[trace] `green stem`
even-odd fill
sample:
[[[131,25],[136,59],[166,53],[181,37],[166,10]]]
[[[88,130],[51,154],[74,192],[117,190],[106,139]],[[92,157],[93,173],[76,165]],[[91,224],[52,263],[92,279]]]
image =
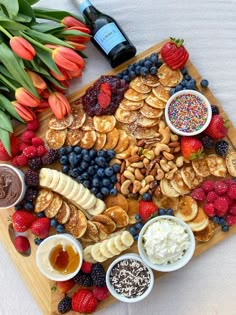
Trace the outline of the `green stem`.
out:
[[[34,9],[34,14],[36,18],[44,19],[54,21],[60,23],[61,23],[61,20],[59,19],[46,14],[47,13],[41,13],[37,12],[37,14]]]
[[[13,37],[6,29],[1,26],[0,27],[0,31],[4,33],[5,35],[11,39]]]
[[[0,75],[0,80],[3,82],[10,88],[14,91],[18,88],[15,86],[1,74]]]
[[[21,32],[21,35],[30,42],[36,46],[50,53],[52,53],[52,50],[44,45],[40,43],[24,33],[25,32]]]

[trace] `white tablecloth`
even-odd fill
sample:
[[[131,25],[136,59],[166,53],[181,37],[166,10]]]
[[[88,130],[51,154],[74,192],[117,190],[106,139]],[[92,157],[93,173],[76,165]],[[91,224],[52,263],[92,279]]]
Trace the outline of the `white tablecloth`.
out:
[[[118,20],[140,52],[170,36],[184,38],[192,60],[204,78],[208,79],[213,92],[236,127],[235,103],[236,99],[236,0],[200,0],[196,1],[178,0],[144,0],[92,0],[93,4],[102,11],[106,12]],[[153,315],[213,315],[217,314],[228,315],[236,315],[235,285],[236,277],[236,236],[232,236],[200,256],[194,259],[183,269],[164,276],[157,282],[154,289],[148,298],[143,302],[133,305],[118,303],[99,313],[105,315],[113,314],[134,315],[148,314]],[[29,293],[2,245],[0,243],[0,295],[1,299],[0,308],[0,315],[38,315],[42,313]],[[75,90],[110,69],[109,65],[101,55],[90,45],[86,52],[89,57],[83,78],[74,84],[71,90]],[[42,0],[36,5],[58,9],[65,9],[72,12],[77,12],[70,0]],[[35,286],[40,285],[36,280],[31,284]]]

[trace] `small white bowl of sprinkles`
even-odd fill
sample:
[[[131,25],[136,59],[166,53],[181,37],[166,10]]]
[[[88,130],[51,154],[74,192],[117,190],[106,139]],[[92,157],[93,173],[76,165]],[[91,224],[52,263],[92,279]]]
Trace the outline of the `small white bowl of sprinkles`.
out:
[[[138,302],[142,300],[148,296],[152,289],[154,285],[154,278],[153,271],[142,260],[138,254],[129,253],[121,256],[116,259],[112,263],[109,267],[106,273],[106,281],[107,287],[113,297],[123,302],[129,303],[133,303]]]
[[[176,93],[171,96],[166,105],[165,110],[165,118],[168,125],[173,132],[179,135],[184,136],[194,136],[204,131],[208,126],[211,120],[212,114],[211,106],[207,98],[201,93],[194,90],[184,90]]]

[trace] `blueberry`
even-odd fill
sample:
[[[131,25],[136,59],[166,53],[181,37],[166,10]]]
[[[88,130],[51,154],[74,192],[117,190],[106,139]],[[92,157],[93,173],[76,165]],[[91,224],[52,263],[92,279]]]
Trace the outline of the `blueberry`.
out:
[[[71,175],[74,179],[75,178],[80,174],[78,170],[78,168],[74,168],[73,170],[72,168]]]
[[[59,152],[60,156],[64,155],[68,152],[67,151],[65,147],[61,147],[59,150]]]
[[[43,240],[44,239],[36,238],[34,240],[35,245],[40,245]]]
[[[181,72],[183,75],[187,75],[188,74],[188,70],[185,68],[184,67],[181,71]]]
[[[226,225],[223,225],[221,229],[222,229],[223,232],[228,232],[229,230],[229,226],[225,224]]]
[[[80,164],[80,168],[83,170],[87,170],[87,169],[89,165],[86,161],[82,161]]]
[[[69,170],[69,166],[67,165],[63,165],[62,169],[62,173],[67,174],[68,174]]]
[[[117,194],[118,193],[116,188],[112,188],[110,191],[110,195],[112,196],[116,196]]]
[[[166,214],[166,213],[165,209],[161,208],[159,208],[158,214],[161,216]]]
[[[81,183],[83,179],[82,178],[80,175],[76,177],[76,181],[79,183]]]
[[[141,221],[141,216],[138,214],[136,214],[135,217],[136,221]]]
[[[109,186],[110,182],[110,180],[106,178],[105,177],[102,181],[102,185],[106,187]]]
[[[156,53],[152,53],[150,57],[151,62],[155,64],[158,62],[158,54]]]
[[[144,62],[144,66],[149,69],[152,67],[152,63],[149,59]]]
[[[29,211],[32,211],[34,208],[33,204],[31,203],[33,202],[26,202],[24,205],[25,209]]]
[[[166,208],[166,213],[167,215],[171,215],[172,217],[173,213],[174,213],[172,208],[168,208],[167,210]]]
[[[226,220],[222,217],[220,217],[219,220],[219,225],[224,226],[226,224]]]
[[[118,73],[116,76],[117,78],[122,79],[123,77],[122,73]]]
[[[196,81],[194,79],[190,79],[192,80],[187,81],[186,86],[187,89],[195,89],[196,85]]]
[[[142,199],[146,201],[150,201],[152,198],[150,194],[146,192],[146,193],[143,194]]]
[[[201,79],[200,85],[203,87],[208,87],[209,83],[208,80],[204,79],[202,81]]]
[[[58,224],[56,228],[56,231],[59,233],[63,233],[65,230],[65,228],[63,224]]]
[[[69,153],[73,151],[73,147],[71,146],[67,146],[66,149],[67,153]]]
[[[100,182],[97,178],[93,178],[92,182],[92,186],[95,187],[99,187],[100,186]]]
[[[82,149],[81,152],[82,156],[86,155],[90,152],[86,149]]]
[[[134,70],[131,70],[129,73],[129,77],[132,79],[134,79],[136,76],[136,74]]]
[[[90,190],[91,193],[95,195],[98,193],[98,188],[96,187],[92,187]]]
[[[37,213],[37,217],[40,218],[45,217],[45,215],[44,211],[39,212]]]
[[[91,149],[89,152],[89,156],[92,158],[96,157],[97,155],[97,151],[95,149]]]
[[[15,206],[15,210],[19,210],[23,209],[23,204],[18,204]]]
[[[129,75],[124,75],[123,78],[125,81],[130,82],[130,78]]]
[[[157,71],[157,67],[156,66],[152,66],[149,71],[151,75],[156,75]]]
[[[104,177],[105,173],[105,172],[104,168],[98,168],[97,171],[97,175],[102,178]]]
[[[90,188],[90,181],[88,180],[83,180],[82,184],[83,184],[84,187],[89,188]]]
[[[179,84],[175,87],[175,91],[178,92],[182,90],[183,88],[184,87],[180,84]]]
[[[95,168],[93,166],[89,166],[88,171],[89,176],[90,175],[94,175],[95,173]]]
[[[109,177],[111,177],[113,174],[113,168],[112,167],[109,167],[105,168],[105,175]]]
[[[132,236],[136,235],[137,233],[137,232],[136,228],[132,226],[132,227],[129,228],[129,231]]]
[[[128,70],[127,69],[123,71],[122,74],[124,75],[128,75]]]
[[[60,161],[59,159],[60,164],[65,165],[69,164],[68,163],[68,159],[66,155],[62,155],[64,156],[61,156]]]
[[[182,80],[182,82],[180,84],[184,87],[186,87],[187,81],[186,80]]]
[[[101,167],[105,167],[106,165],[106,159],[102,156],[100,156],[96,158],[95,161],[97,165]]]
[[[110,182],[113,184],[115,184],[117,180],[116,176],[114,173],[110,178]]]
[[[171,88],[170,90],[170,94],[171,96],[176,92],[175,88]]]
[[[80,154],[82,150],[79,146],[75,146],[74,148],[74,152],[77,154]]]
[[[54,218],[53,217],[50,221],[50,225],[53,227],[56,227],[58,224],[57,220]]]
[[[116,163],[112,165],[113,170],[116,174],[117,173],[120,171],[121,166],[118,164]]]
[[[68,176],[73,177],[73,171],[70,169],[68,173]]]
[[[134,240],[137,241],[139,236],[138,234],[137,234],[133,236]]]
[[[85,172],[81,174],[81,177],[86,180],[88,180],[90,177],[88,173],[86,172]]]
[[[138,61],[138,65],[142,67],[144,64],[144,59],[142,59]]]
[[[107,156],[111,159],[115,157],[116,154],[114,150],[111,149],[106,151]]]
[[[103,199],[103,194],[99,192],[96,194],[97,199],[98,198],[99,199]]]
[[[91,156],[89,154],[85,154],[83,157],[83,158],[86,162],[90,162],[91,160]]]
[[[102,187],[101,189],[101,193],[105,196],[109,195],[109,189],[106,187]]]
[[[79,166],[77,168],[79,174],[82,174],[84,171],[84,169]]]
[[[143,226],[144,225],[140,222],[137,222],[135,225],[135,226],[137,230],[141,230]]]
[[[130,64],[127,68],[128,71],[132,71],[134,68],[135,67],[134,64]]]
[[[143,66],[144,67],[141,67],[140,73],[142,76],[146,76],[148,73],[148,68]]]
[[[139,65],[138,64],[135,68],[135,71],[136,75],[140,75],[141,70],[141,66]]]

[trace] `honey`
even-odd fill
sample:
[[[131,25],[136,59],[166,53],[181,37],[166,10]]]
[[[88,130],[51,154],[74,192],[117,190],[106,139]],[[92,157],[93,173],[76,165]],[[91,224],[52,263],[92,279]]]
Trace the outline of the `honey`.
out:
[[[71,245],[66,245],[64,249],[61,244],[58,244],[52,249],[50,253],[49,258],[50,263],[54,270],[55,270],[63,274],[67,274],[72,273],[76,270],[78,266],[80,261],[80,257],[78,253],[74,249]]]

